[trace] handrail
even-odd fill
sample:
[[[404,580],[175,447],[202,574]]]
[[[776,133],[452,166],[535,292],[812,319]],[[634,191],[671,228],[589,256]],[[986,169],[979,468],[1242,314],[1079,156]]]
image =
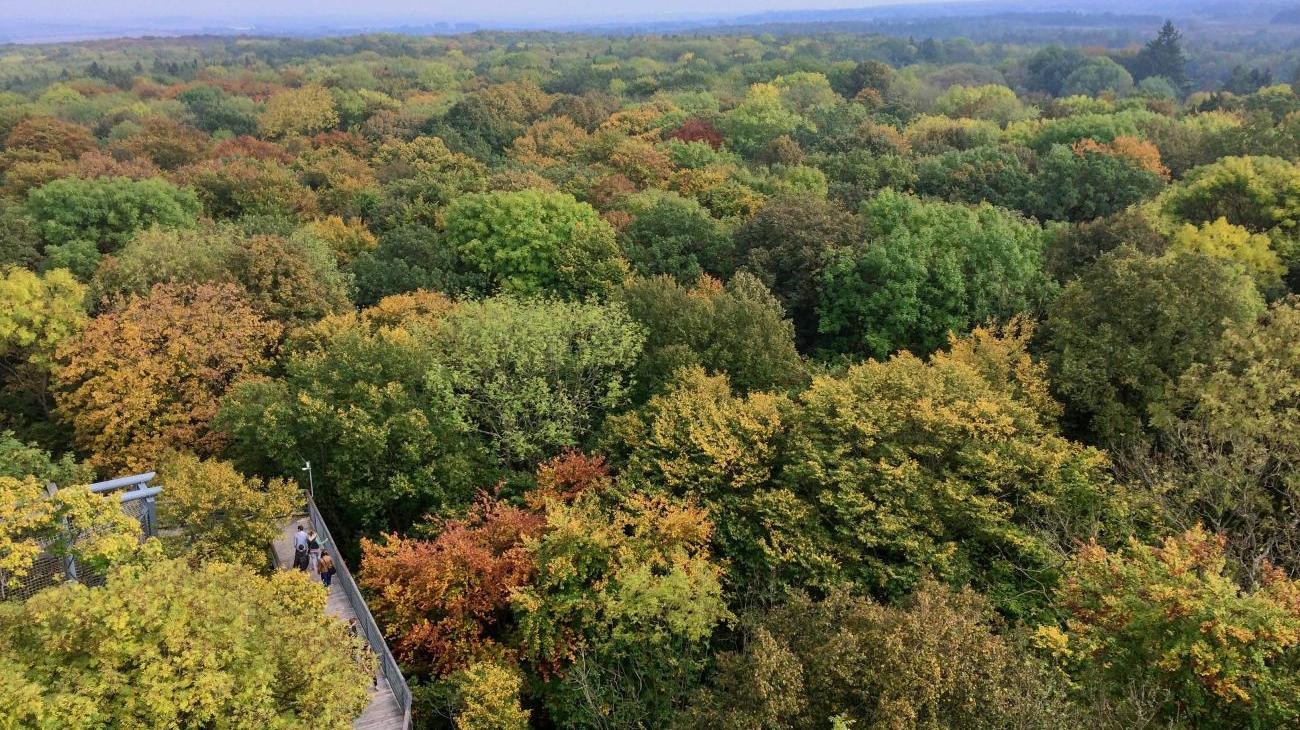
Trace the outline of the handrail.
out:
[[[146,473],[122,477],[100,482],[96,482],[89,485],[90,491],[96,493],[100,493],[123,487],[142,485],[148,486],[148,482],[156,477],[156,473],[151,471]]]
[[[411,722],[412,700],[410,690],[403,675],[365,601],[338,549],[338,543],[334,540],[311,495],[307,493],[308,516],[313,528],[323,539],[322,543],[323,549],[330,554],[337,571],[334,581],[343,589],[356,616],[360,630],[372,650],[379,659],[380,667],[396,700],[403,711],[402,730],[408,730]]]
[[[155,497],[163,492],[161,487],[149,487],[121,493],[119,498],[121,502],[127,502],[151,497]]]

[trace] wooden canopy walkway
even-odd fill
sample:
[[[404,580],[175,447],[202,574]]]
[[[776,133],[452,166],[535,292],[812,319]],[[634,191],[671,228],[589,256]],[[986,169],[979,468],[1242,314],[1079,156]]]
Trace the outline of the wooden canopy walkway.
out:
[[[333,542],[329,539],[324,548],[334,558],[338,571],[327,599],[326,612],[345,622],[356,618],[363,636],[379,659],[379,668],[376,685],[370,690],[370,704],[353,723],[354,730],[408,730],[410,723],[410,698],[409,691],[378,630]],[[302,524],[327,538],[328,532],[319,521],[319,514],[309,501],[309,513],[299,516],[287,523],[273,545],[277,568],[292,569],[294,535],[297,525]],[[319,581],[319,576],[311,575],[312,580]]]

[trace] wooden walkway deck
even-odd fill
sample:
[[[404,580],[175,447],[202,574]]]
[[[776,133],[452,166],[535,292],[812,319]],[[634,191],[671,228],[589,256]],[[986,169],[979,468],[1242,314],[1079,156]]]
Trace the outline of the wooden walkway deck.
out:
[[[371,702],[361,715],[353,721],[353,730],[402,730],[404,713],[381,672],[377,684],[371,691]],[[293,539],[297,524],[306,524],[306,517],[288,522],[273,545],[278,567],[282,569],[292,569]],[[357,617],[343,590],[336,588],[331,590],[327,600],[326,613],[345,621]],[[312,580],[319,581],[319,576],[311,575]]]

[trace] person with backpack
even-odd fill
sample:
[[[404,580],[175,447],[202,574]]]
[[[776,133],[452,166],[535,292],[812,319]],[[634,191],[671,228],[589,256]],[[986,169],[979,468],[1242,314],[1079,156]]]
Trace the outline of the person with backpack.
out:
[[[307,547],[305,543],[296,545],[293,558],[292,566],[294,569],[306,572],[309,566],[309,555]]]
[[[318,573],[318,562],[321,556],[321,544],[316,531],[314,529],[307,531],[307,542],[309,562],[309,571],[313,573]]]
[[[320,556],[317,563],[317,570],[322,583],[328,592],[331,586],[332,580],[337,571],[333,560],[330,555],[326,553]]]

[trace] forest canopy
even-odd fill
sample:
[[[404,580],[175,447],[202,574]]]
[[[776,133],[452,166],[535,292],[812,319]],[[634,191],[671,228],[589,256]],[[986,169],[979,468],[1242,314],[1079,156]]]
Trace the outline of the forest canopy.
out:
[[[0,726],[29,727],[346,727],[365,704],[368,665],[342,625],[322,615],[325,592],[292,574],[267,574],[265,549],[299,501],[304,476],[412,689],[415,728],[468,730],[576,728],[1280,728],[1300,725],[1300,511],[1296,410],[1300,397],[1300,54],[1265,37],[1212,40],[1154,22],[1141,43],[1072,43],[1064,30],[1027,42],[859,33],[840,28],[664,34],[500,33],[329,38],[201,37],[4,47],[0,60],[0,592],[26,579],[41,552],[95,566],[97,579],[0,602]],[[146,469],[160,472],[163,540],[148,540],[85,483]],[[204,669],[193,681],[169,651]]]

